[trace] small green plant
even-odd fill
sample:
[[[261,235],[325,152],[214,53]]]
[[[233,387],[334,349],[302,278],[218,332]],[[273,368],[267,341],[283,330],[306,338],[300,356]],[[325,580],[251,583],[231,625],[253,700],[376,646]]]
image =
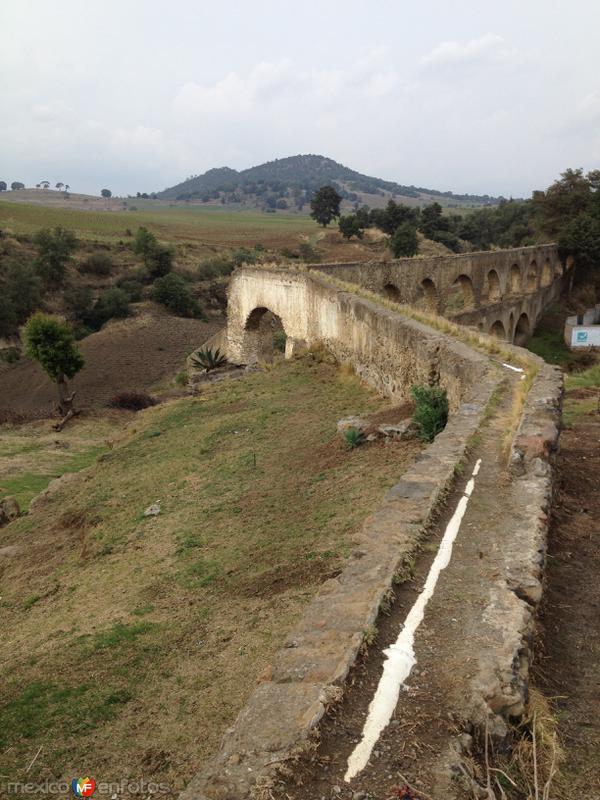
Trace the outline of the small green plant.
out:
[[[209,348],[203,350],[199,350],[191,356],[191,364],[197,369],[201,369],[208,372],[222,366],[226,363],[226,356],[220,352],[218,347],[214,352]]]
[[[6,363],[11,364],[15,363],[20,360],[21,356],[21,352],[16,346],[10,346],[0,351],[0,359]]]
[[[286,348],[286,342],[287,338],[284,331],[276,331],[273,336],[273,346],[275,350],[284,353]]]
[[[444,429],[447,423],[449,407],[446,391],[439,387],[415,385],[411,387],[411,394],[415,402],[415,408],[413,414],[413,419],[419,426],[421,439],[427,442],[432,442],[438,433]]]
[[[353,449],[359,446],[363,443],[364,439],[363,433],[355,428],[351,427],[344,431],[344,439],[348,449]]]
[[[180,370],[176,375],[174,380],[175,384],[182,387],[187,385],[188,381],[188,376],[186,370]]]

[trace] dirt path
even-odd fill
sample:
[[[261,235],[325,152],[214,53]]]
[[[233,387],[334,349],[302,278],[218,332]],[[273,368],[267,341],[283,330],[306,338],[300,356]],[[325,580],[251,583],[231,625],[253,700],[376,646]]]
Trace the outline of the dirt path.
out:
[[[542,616],[543,636],[536,679],[547,696],[556,698],[554,705],[559,724],[559,733],[566,755],[554,796],[600,800],[600,493],[597,488],[600,471],[600,416],[586,414],[575,417],[572,426],[563,431],[557,464],[559,479],[550,534],[545,597]]]
[[[464,718],[484,718],[484,709],[473,707],[473,697],[482,694],[494,697],[498,653],[509,652],[503,624],[512,615],[528,615],[527,606],[505,587],[512,582],[515,546],[510,513],[518,513],[523,489],[510,482],[500,446],[509,420],[511,392],[507,390],[473,451],[471,461],[448,500],[447,511],[433,531],[415,567],[414,579],[401,585],[388,615],[380,617],[378,636],[368,656],[353,669],[343,702],[334,708],[321,725],[321,741],[313,755],[303,760],[276,797],[303,800],[336,797],[352,799],[398,797],[398,788],[406,781],[424,797],[461,799],[471,794],[460,780],[449,782],[447,766],[451,745],[461,730]],[[365,769],[349,783],[344,781],[348,757],[360,739],[368,708],[382,674],[383,651],[395,640],[423,585],[443,534],[478,460],[482,462],[455,544],[450,564],[443,570],[414,640],[416,663],[404,685],[391,722],[383,732]],[[518,700],[505,694],[497,702],[496,712]]]

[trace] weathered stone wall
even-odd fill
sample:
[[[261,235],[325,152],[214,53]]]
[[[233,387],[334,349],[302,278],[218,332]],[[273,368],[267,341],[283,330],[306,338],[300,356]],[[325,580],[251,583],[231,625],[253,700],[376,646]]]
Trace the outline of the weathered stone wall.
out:
[[[451,407],[456,408],[472,386],[478,382],[487,369],[487,358],[454,339],[400,314],[355,295],[334,288],[314,274],[283,270],[279,271],[244,268],[234,274],[229,291],[228,322],[228,358],[234,363],[253,363],[258,359],[263,347],[260,319],[268,310],[279,316],[287,337],[287,355],[292,354],[296,348],[322,342],[342,362],[351,363],[357,373],[380,393],[395,400],[402,400],[407,397],[410,386],[416,383],[441,385],[447,390]]]
[[[560,295],[565,272],[573,266],[573,260],[562,263],[555,245],[550,244],[529,247],[424,258],[415,258],[357,263],[315,265],[316,269],[350,283],[354,283],[398,302],[429,308],[462,324],[471,325],[511,342],[522,344],[533,330],[543,310]]]
[[[180,800],[243,800],[259,796],[278,767],[303,749],[329,704],[337,700],[369,626],[374,622],[402,561],[414,555],[424,532],[431,525],[477,430],[485,418],[489,401],[505,375],[496,363],[449,337],[359,297],[332,288],[310,274],[245,269],[235,274],[230,293],[228,344],[231,358],[244,362],[253,356],[261,332],[254,324],[266,308],[280,316],[288,336],[289,350],[321,339],[342,359],[351,361],[359,374],[386,394],[402,396],[411,382],[434,379],[447,387],[455,406],[448,425],[383,499],[379,508],[367,518],[343,573],[324,583],[231,728],[226,732],[220,751],[189,784]],[[469,706],[466,722],[502,737],[509,717],[522,713],[526,700],[535,608],[540,599],[552,482],[552,459],[558,440],[562,378],[560,371],[525,351],[509,346],[520,359],[527,358],[539,369],[524,405],[521,422],[512,446],[513,467],[509,561],[505,577],[494,581],[485,613],[499,631],[484,652],[474,654],[472,679],[466,693]]]

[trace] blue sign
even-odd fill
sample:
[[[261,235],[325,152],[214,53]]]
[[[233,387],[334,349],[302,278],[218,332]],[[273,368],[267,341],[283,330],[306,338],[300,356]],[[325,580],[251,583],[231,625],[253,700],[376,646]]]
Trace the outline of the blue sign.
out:
[[[577,331],[576,334],[576,342],[579,343],[584,343],[588,341],[588,332],[586,331]]]

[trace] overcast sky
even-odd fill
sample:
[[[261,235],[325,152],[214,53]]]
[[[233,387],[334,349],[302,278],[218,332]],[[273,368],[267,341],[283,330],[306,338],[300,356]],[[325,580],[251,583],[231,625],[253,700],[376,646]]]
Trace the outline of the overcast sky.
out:
[[[322,153],[366,174],[441,190],[523,196],[548,185],[566,167],[600,168],[600,0],[430,0],[420,3],[413,0],[238,0],[0,0],[0,179],[33,185],[44,179],[69,183],[74,191],[96,193],[104,186],[119,194],[158,190],[216,165],[242,168],[297,153]]]

